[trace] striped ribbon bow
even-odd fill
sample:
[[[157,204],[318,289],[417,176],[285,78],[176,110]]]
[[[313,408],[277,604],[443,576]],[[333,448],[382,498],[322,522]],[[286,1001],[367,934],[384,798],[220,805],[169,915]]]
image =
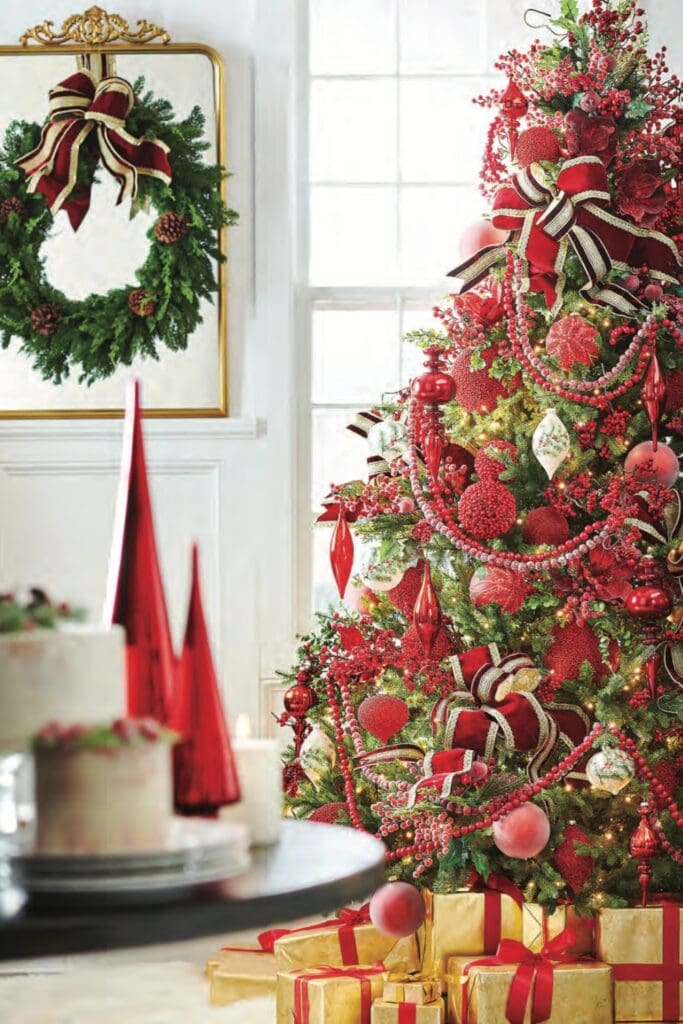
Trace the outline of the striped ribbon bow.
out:
[[[560,310],[566,279],[564,265],[571,246],[581,264],[587,279],[580,289],[586,300],[624,314],[633,313],[638,303],[626,289],[612,282],[600,285],[613,267],[626,272],[632,267],[649,266],[651,278],[677,284],[676,269],[681,262],[674,242],[662,233],[640,227],[608,211],[605,207],[610,201],[606,169],[598,157],[582,156],[564,162],[555,185],[550,182],[539,164],[531,164],[499,189],[494,199],[492,222],[494,227],[511,232],[509,239],[515,236],[524,271],[522,291],[542,291],[553,316]],[[485,247],[453,269],[448,275],[463,280],[463,293],[486,277],[490,269],[505,256],[505,244]]]
[[[107,169],[119,182],[120,188],[117,203],[136,196],[139,174],[155,177],[168,184],[172,176],[166,144],[155,138],[135,138],[125,130],[126,120],[135,103],[134,89],[126,80],[113,76],[98,81],[90,71],[84,68],[56,85],[49,93],[49,117],[43,129],[38,147],[15,162],[29,178],[28,192],[42,192],[53,215],[64,207],[74,230],[78,229],[89,208],[91,182],[77,182],[80,148],[92,130],[96,131],[100,158]]]

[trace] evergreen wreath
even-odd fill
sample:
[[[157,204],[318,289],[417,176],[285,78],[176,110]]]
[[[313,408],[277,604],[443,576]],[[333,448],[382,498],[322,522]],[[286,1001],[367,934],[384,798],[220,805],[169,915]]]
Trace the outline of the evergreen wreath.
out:
[[[202,154],[210,147],[203,137],[205,119],[200,107],[195,107],[184,121],[175,121],[172,104],[144,91],[144,77],[134,82],[135,103],[126,120],[126,131],[135,137],[156,138],[168,146],[172,175],[170,185],[152,176],[139,175],[137,195],[131,202],[131,218],[140,210],[154,210],[158,217],[146,235],[151,243],[146,260],[136,272],[137,283],[75,301],[49,284],[40,248],[52,232],[53,218],[43,194],[28,191],[28,178],[15,162],[39,145],[42,125],[14,120],[7,129],[0,151],[0,344],[5,350],[13,337],[21,339],[21,349],[33,358],[33,366],[44,378],[58,385],[75,369],[79,370],[79,381],[89,385],[112,374],[119,364],[129,365],[137,355],[159,359],[159,342],[174,351],[186,349],[189,338],[201,322],[200,300],[212,300],[219,287],[213,263],[226,261],[219,247],[219,229],[237,222],[238,214],[226,206],[219,189],[227,171],[221,166],[204,164]],[[77,182],[95,183],[98,154],[94,132],[81,145],[78,162]]]

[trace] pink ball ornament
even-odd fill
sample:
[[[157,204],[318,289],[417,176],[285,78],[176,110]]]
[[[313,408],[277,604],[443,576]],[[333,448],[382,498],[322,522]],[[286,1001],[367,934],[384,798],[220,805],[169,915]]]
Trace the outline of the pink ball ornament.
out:
[[[537,804],[527,803],[514,809],[493,824],[493,839],[495,844],[504,855],[514,858],[527,859],[535,856],[543,850],[550,838],[550,822],[544,811]]]
[[[421,892],[414,886],[406,882],[396,881],[385,884],[377,890],[371,899],[369,909],[371,923],[382,933],[400,938],[413,934],[422,924],[425,918],[426,910]]]
[[[345,596],[345,604],[352,610],[362,614],[367,614],[370,609],[378,603],[378,598],[366,585],[350,587]]]
[[[651,441],[646,441],[636,445],[629,451],[625,461],[625,470],[626,474],[635,476],[644,482],[655,482],[670,487],[677,482],[679,471],[678,459],[674,451],[666,444],[659,442],[655,452]]]
[[[484,247],[490,245],[501,245],[507,237],[507,232],[495,228],[490,222],[481,220],[471,223],[465,227],[458,241],[458,252],[462,260],[468,259]]]

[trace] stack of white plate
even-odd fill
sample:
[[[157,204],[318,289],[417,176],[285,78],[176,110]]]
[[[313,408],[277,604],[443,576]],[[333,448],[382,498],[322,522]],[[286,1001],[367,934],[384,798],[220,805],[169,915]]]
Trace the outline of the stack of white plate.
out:
[[[158,850],[108,854],[49,854],[36,851],[32,836],[28,835],[10,857],[13,882],[32,896],[56,898],[64,896],[64,905],[95,903],[99,906],[106,905],[108,900],[114,905],[164,902],[189,896],[198,886],[221,881],[243,873],[249,865],[248,832],[244,826],[210,819],[173,817],[170,821],[167,843]]]

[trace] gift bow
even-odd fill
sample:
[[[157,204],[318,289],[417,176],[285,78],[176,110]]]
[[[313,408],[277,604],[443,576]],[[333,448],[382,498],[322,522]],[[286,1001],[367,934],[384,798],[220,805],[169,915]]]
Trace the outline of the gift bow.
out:
[[[542,1024],[551,1017],[554,983],[554,967],[556,963],[575,963],[581,960],[572,953],[572,947],[576,944],[577,936],[573,928],[569,926],[544,946],[540,953],[533,953],[519,941],[512,939],[501,939],[495,955],[468,963],[465,968],[462,990],[462,1022],[467,1024],[469,1009],[469,998],[467,976],[473,967],[517,965],[508,993],[506,1004],[506,1020],[511,1024],[524,1024],[527,1007],[531,999],[530,1024]]]
[[[360,1010],[358,1018],[358,1024],[370,1024],[372,997],[371,978],[384,973],[386,968],[381,962],[371,967],[351,967],[341,968],[328,965],[321,965],[294,972],[294,991],[293,1024],[309,1024],[310,1018],[310,1008],[308,986],[310,981],[337,978],[352,978],[360,981]]]
[[[648,264],[651,277],[676,284],[678,279],[672,273],[681,260],[675,244],[662,233],[637,226],[603,208],[610,200],[606,170],[601,160],[593,156],[581,156],[564,162],[555,188],[549,183],[541,166],[534,164],[513,176],[510,182],[499,189],[494,198],[492,224],[496,228],[518,233],[518,253],[524,268],[522,291],[542,290],[553,315],[561,306],[566,277],[563,270],[570,245],[580,261],[587,279],[580,290],[586,299],[626,315],[638,308],[633,297],[625,288],[612,283],[602,288],[597,287],[613,267],[627,272],[632,265]],[[482,280],[505,253],[505,245],[486,246],[453,269],[448,276],[463,279],[463,293]]]
[[[355,939],[354,927],[370,922],[369,902],[357,909],[346,907],[341,910],[338,917],[295,929],[273,929],[260,933],[257,938],[259,949],[250,951],[273,953],[275,942],[282,937],[329,929],[336,927],[338,936],[342,960],[345,965],[358,964],[358,952]],[[247,951],[243,947],[221,947],[225,950],[236,950]]]
[[[166,144],[155,138],[135,138],[125,130],[126,119],[135,103],[133,87],[120,77],[107,77],[98,82],[88,70],[83,69],[59,83],[49,93],[49,117],[43,129],[38,147],[15,162],[29,178],[28,191],[43,193],[54,216],[62,206],[67,213],[74,231],[78,229],[89,208],[91,184],[82,183],[76,186],[80,148],[92,129],[96,130],[100,156],[104,165],[120,184],[118,204],[125,198],[135,198],[139,173],[155,177],[168,184],[172,175]]]

